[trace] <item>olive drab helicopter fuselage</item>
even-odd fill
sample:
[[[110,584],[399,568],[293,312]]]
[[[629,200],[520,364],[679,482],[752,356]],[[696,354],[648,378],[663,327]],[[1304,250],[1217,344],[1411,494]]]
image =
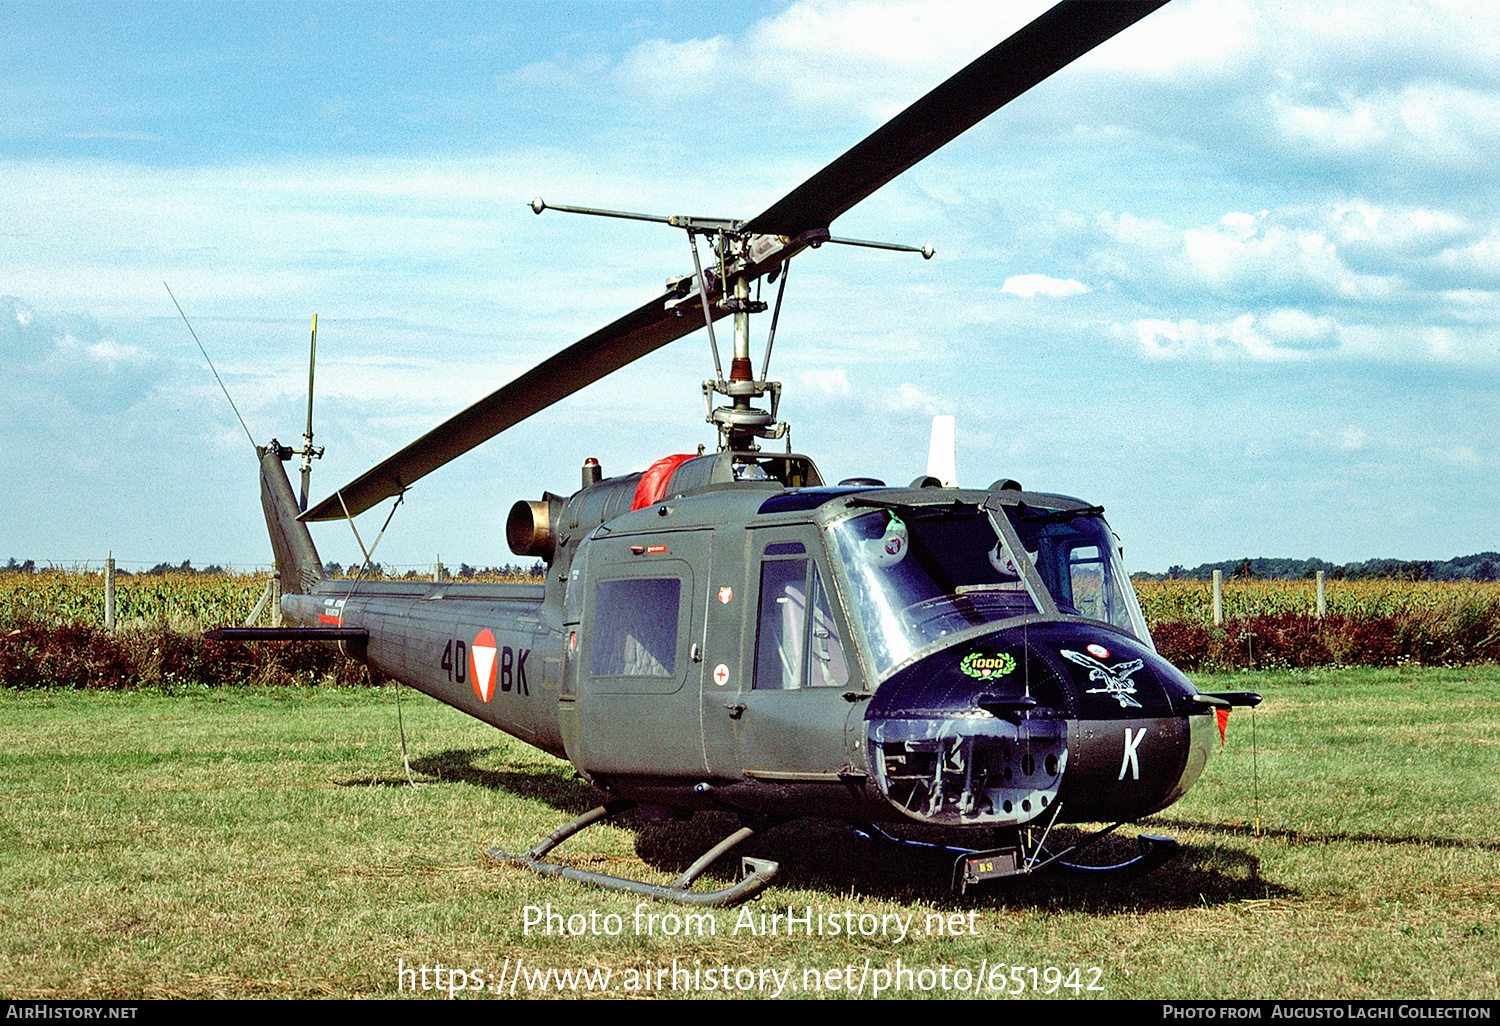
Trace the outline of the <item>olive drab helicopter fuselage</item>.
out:
[[[1258,700],[1255,695],[1204,695],[1155,651],[1102,509],[1071,497],[1026,491],[1010,480],[966,490],[925,475],[906,488],[860,479],[829,486],[809,457],[761,451],[756,440],[781,437],[778,384],[754,376],[748,351],[751,282],[785,278],[790,257],[828,241],[831,219],[1002,104],[1160,4],[1063,3],[965,69],[751,222],[651,217],[689,232],[695,273],[669,281],[666,294],[563,351],[304,512],[311,406],[300,504],[283,467],[293,452],[275,441],[259,449],[263,504],[282,586],[283,627],[221,630],[220,638],[327,640],[377,670],[571,763],[605,800],[520,857],[491,852],[532,869],[677,901],[718,904],[741,900],[771,882],[776,864],[747,857],[740,882],[709,894],[689,889],[708,865],[757,829],[799,816],[828,817],[867,825],[920,824],[978,840],[955,852],[955,887],[1069,863],[1070,852],[1047,847],[1057,823],[1103,823],[1101,834],[1172,804],[1195,783],[1210,753],[1216,711]],[[544,561],[544,581],[518,584],[325,579],[305,521],[350,517],[406,490],[422,474],[626,363],[706,324],[715,353],[716,377],[703,386],[720,451],[665,457],[645,471],[606,479],[591,458],[574,494],[515,503],[506,526],[512,551]],[[592,873],[545,859],[555,845],[597,820],[632,807],[660,817],[713,809],[738,813],[744,824],[667,887]],[[719,369],[713,321],[735,316],[734,354],[727,380]],[[1174,845],[1145,836],[1135,866],[1159,862]],[[710,242],[709,267],[699,260],[698,238]]]

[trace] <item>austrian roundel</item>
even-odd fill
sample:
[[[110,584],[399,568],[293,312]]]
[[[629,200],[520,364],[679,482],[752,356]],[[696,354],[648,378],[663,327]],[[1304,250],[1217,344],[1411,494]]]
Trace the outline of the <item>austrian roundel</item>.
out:
[[[489,702],[493,694],[496,677],[497,647],[493,633],[488,629],[483,629],[478,633],[470,647],[470,680],[479,699],[484,702]]]

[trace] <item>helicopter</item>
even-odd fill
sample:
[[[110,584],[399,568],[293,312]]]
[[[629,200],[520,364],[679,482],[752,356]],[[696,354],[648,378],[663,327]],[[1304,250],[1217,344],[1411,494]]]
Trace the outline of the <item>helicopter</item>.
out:
[[[665,293],[554,355],[310,507],[311,398],[300,501],[283,466],[297,453],[278,441],[258,447],[262,502],[280,580],[283,626],[210,631],[217,640],[316,640],[563,760],[600,793],[601,803],[520,855],[492,848],[489,855],[543,873],[679,903],[726,906],[760,893],[780,872],[775,861],[745,857],[739,880],[714,892],[691,889],[711,864],[758,831],[801,816],[847,821],[890,843],[933,846],[897,835],[913,824],[951,837],[954,889],[1071,866],[1092,842],[1180,799],[1206,768],[1217,713],[1260,701],[1254,693],[1201,693],[1156,651],[1101,506],[1002,480],[971,490],[930,471],[903,488],[865,477],[827,483],[810,456],[760,448],[787,435],[769,362],[791,258],[832,243],[931,253],[931,249],[834,237],[831,222],[870,194],[1026,90],[1166,3],[1064,0],[947,80],[759,215],[746,220],[641,214],[531,202],[536,215],[548,210],[655,221],[687,232],[694,270],[668,280]],[[351,518],[405,492],[426,474],[585,386],[702,327],[708,332],[716,373],[703,384],[706,420],[717,429],[717,449],[667,455],[643,471],[606,478],[597,459],[584,460],[578,490],[514,503],[505,526],[511,551],[545,564],[541,584],[325,579],[307,523]],[[630,808],[653,820],[722,810],[743,823],[667,885],[590,872],[547,857],[563,840]],[[770,308],[750,290],[760,281],[779,286],[759,376],[751,360],[749,318]],[[1164,862],[1177,848],[1172,839],[1141,834],[1136,853],[1102,870],[1135,872]],[[733,316],[733,343],[727,376],[720,361],[714,323]],[[1076,841],[1048,846],[1056,825],[1106,824]]]

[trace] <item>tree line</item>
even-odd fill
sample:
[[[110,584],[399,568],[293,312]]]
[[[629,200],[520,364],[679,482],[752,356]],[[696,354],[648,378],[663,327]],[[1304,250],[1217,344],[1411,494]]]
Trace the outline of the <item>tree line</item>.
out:
[[[1176,564],[1161,574],[1142,573],[1135,576],[1147,579],[1211,580],[1214,571],[1221,571],[1226,579],[1270,580],[1275,579],[1311,579],[1321,570],[1329,580],[1386,579],[1412,581],[1492,581],[1500,579],[1500,553],[1491,551],[1440,561],[1374,559],[1337,565],[1320,559],[1244,558],[1203,564],[1189,569]]]

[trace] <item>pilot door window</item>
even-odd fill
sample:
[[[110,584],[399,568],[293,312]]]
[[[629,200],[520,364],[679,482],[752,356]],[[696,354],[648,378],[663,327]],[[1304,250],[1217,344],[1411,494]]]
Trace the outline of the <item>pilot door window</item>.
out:
[[[682,582],[675,578],[632,578],[599,582],[596,590],[592,642],[591,672],[593,676],[674,677],[676,672],[680,603]]]
[[[841,633],[832,614],[816,563],[807,558],[767,560],[762,564],[755,681],[755,689],[797,689],[805,687],[846,687],[849,677]]]

